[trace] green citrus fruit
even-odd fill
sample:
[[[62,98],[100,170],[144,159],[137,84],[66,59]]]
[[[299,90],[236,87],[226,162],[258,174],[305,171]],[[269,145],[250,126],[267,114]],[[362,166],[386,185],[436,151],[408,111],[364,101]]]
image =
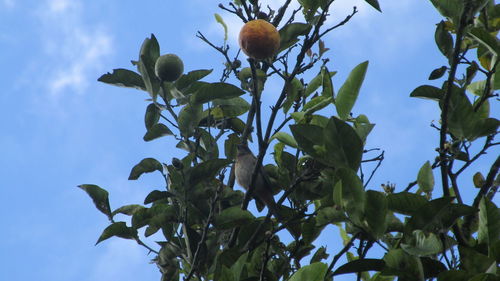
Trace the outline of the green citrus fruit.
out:
[[[275,26],[263,19],[258,19],[247,22],[242,28],[239,34],[239,45],[243,52],[248,56],[255,59],[263,59],[271,57],[277,52],[280,46],[280,36],[278,31]]]
[[[182,74],[184,70],[184,66],[182,61],[177,55],[173,54],[168,54],[159,56],[155,64],[155,73],[158,78],[163,81],[171,82],[177,80]]]

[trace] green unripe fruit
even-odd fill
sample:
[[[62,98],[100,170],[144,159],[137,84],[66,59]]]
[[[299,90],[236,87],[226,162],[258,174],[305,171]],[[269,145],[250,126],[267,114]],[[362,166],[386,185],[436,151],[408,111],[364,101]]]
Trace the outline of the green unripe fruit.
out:
[[[163,81],[172,82],[178,79],[182,74],[184,70],[184,66],[182,61],[177,55],[173,54],[168,54],[159,56],[155,64],[155,73],[158,78]]]

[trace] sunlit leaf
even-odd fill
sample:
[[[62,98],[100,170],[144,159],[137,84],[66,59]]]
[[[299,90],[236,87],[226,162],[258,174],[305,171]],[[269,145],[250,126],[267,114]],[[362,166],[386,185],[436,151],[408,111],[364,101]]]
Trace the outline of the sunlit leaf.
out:
[[[478,41],[492,53],[498,56],[500,53],[500,44],[497,37],[496,37],[492,35],[482,27],[473,27],[468,33]]]
[[[316,262],[306,266],[301,267],[300,269],[293,274],[289,280],[290,281],[305,281],[303,280],[312,281],[320,281],[324,280],[325,275],[327,271],[328,267],[326,264],[320,262]]]
[[[226,24],[223,19],[219,14],[215,13],[214,15],[217,22],[223,26],[224,30],[224,41],[228,41],[227,40],[228,29]]]
[[[294,136],[292,136],[285,132],[278,132],[272,136],[270,140],[277,139],[281,142],[291,147],[296,148],[298,147],[297,143],[293,137]]]
[[[500,210],[494,203],[484,197],[480,202],[479,207],[479,218],[478,239],[478,243],[488,245],[491,255],[492,251],[492,247],[496,241],[500,241]]]
[[[425,192],[428,193],[432,192],[434,187],[434,176],[433,174],[431,165],[429,161],[428,161],[424,163],[424,164],[420,169],[417,178],[417,182],[420,189]]]
[[[406,238],[411,240],[411,243],[401,243],[401,248],[405,251],[411,255],[416,256],[428,256],[436,254],[441,253],[443,248],[442,243],[437,235],[433,233],[426,233],[420,230],[414,230],[412,234],[411,238]]]
[[[343,120],[347,119],[356,101],[367,70],[368,65],[368,61],[365,61],[354,68],[350,73],[348,77],[342,86],[339,90],[336,98],[335,103],[339,117]]]

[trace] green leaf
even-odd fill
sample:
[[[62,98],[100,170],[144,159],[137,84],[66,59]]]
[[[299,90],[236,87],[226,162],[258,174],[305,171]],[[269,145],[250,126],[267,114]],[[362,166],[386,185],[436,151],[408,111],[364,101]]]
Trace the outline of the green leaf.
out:
[[[302,267],[292,275],[289,281],[305,281],[303,280],[312,281],[323,281],[328,268],[327,264],[321,263],[322,262],[317,262],[306,266]]]
[[[178,117],[178,123],[179,129],[182,135],[186,137],[190,137],[194,134],[195,128],[197,128],[199,123],[202,118],[202,112],[203,108],[201,104],[186,104],[181,110]]]
[[[135,212],[134,213],[131,220],[133,230],[134,229],[138,229],[143,227],[148,224],[151,217],[151,215],[149,211],[149,209],[145,208],[143,209],[139,209]]]
[[[483,95],[486,84],[486,81],[484,80],[480,80],[482,81],[476,81],[467,86],[466,90],[473,94],[478,96],[482,96]]]
[[[443,96],[444,95],[442,89],[433,86],[427,85],[423,85],[418,87],[414,90],[412,92],[409,97],[415,97],[434,100],[439,101]]]
[[[134,214],[137,210],[142,209],[145,207],[140,205],[134,204],[130,204],[132,205],[126,205],[121,207],[117,209],[112,212],[112,216],[116,216],[115,215],[120,213],[121,214],[129,215],[130,216]]]
[[[157,171],[163,172],[163,166],[160,162],[153,158],[146,158],[142,160],[141,161],[141,162],[134,166],[130,174],[128,179],[131,180],[137,180],[142,174]]]
[[[435,41],[439,49],[443,55],[449,59],[452,57],[453,51],[453,39],[451,35],[446,29],[446,25],[444,21],[442,21],[437,25],[435,33]]]
[[[312,217],[308,219],[303,223],[302,222],[301,232],[304,243],[309,244],[310,244],[316,240],[321,233],[324,227],[322,226],[317,226],[315,217]]]
[[[138,69],[142,77],[146,89],[150,94],[155,100],[160,88],[160,80],[156,77],[154,69],[156,61],[160,54],[159,51],[159,45],[157,40],[153,34],[151,34],[151,38],[146,38],[143,43],[141,47],[138,64]]]
[[[449,0],[430,0],[434,6],[441,14],[443,16],[453,20],[457,25],[459,20],[462,14],[463,6],[463,1]]]
[[[341,198],[340,205],[344,208],[348,215],[350,219],[354,221],[357,224],[361,225],[363,216],[365,212],[366,194],[363,188],[363,185],[359,177],[354,170],[349,169],[345,168],[340,168],[336,171],[336,175],[339,179],[341,183],[340,186]],[[337,191],[338,186],[338,182],[334,191],[334,196]],[[334,198],[335,202],[339,202],[338,198]]]
[[[438,280],[441,281],[469,281],[469,280],[472,276],[472,274],[464,270],[448,270],[441,272],[438,276]]]
[[[492,256],[492,248],[495,243],[500,240],[500,209],[497,208],[495,204],[488,199],[482,198],[479,205],[479,217],[478,240],[479,244],[484,244],[488,246],[489,250],[490,256]]]
[[[215,227],[222,230],[229,229],[246,225],[252,222],[255,218],[250,212],[246,210],[242,210],[239,206],[234,206],[224,210],[219,214],[215,216],[214,223]]]
[[[143,80],[141,76],[135,72],[125,69],[114,69],[112,73],[107,73],[98,78],[98,81],[116,86],[123,87],[134,88],[140,90],[147,90]]]
[[[224,41],[227,41],[228,34],[228,30],[227,26],[224,21],[222,17],[219,14],[215,13],[214,15],[217,22],[223,26],[224,30]]]
[[[224,99],[220,99],[214,100],[212,105],[213,107],[210,112],[215,119],[231,118],[239,116],[249,111],[251,105],[247,101],[240,97],[234,97],[236,98]],[[204,111],[208,114],[208,110]]]
[[[434,177],[431,165],[429,161],[427,161],[420,169],[417,178],[417,182],[420,189],[425,192],[430,194],[433,190],[435,181],[434,182]]]
[[[84,190],[91,198],[97,209],[107,216],[107,217],[111,219],[112,218],[110,205],[109,203],[108,192],[100,187],[96,185],[88,184],[83,184],[78,186],[80,188]]]
[[[329,257],[329,254],[326,253],[326,247],[323,246],[319,248],[318,249],[314,254],[311,259],[310,263],[320,262],[321,260],[326,259]]]
[[[499,276],[497,274],[487,273],[481,273],[474,276],[474,277],[469,279],[468,281],[497,281],[499,280]]]
[[[161,111],[154,103],[150,103],[147,108],[144,119],[146,129],[150,129],[153,125],[157,124],[159,120]]]
[[[402,214],[407,215],[413,215],[423,206],[428,202],[423,196],[412,193],[406,192],[397,193],[389,194],[387,198],[388,200],[388,204],[389,210]]]
[[[315,91],[321,86],[323,82],[323,78],[322,71],[319,73],[308,83],[304,93],[304,96],[307,97]]]
[[[345,122],[334,117],[331,117],[324,131],[324,139],[326,146],[326,154],[330,163],[337,167],[348,167],[356,171],[359,168],[363,151],[363,144],[360,138],[354,129]]]
[[[238,135],[239,134],[234,133],[229,135],[228,135],[226,140],[224,143],[224,149],[225,155],[227,159],[235,159],[237,151],[236,145],[240,143],[241,143],[241,141]]]
[[[228,159],[213,159],[206,161],[196,165],[190,170],[188,175],[191,187],[199,183],[204,181],[208,181],[212,180],[219,171],[230,164],[232,161]]]
[[[190,86],[193,82],[195,82],[205,77],[210,74],[213,70],[214,69],[200,69],[202,70],[197,70],[191,71],[186,74],[182,75],[175,83],[176,88],[180,90],[183,90]]]
[[[217,99],[228,99],[241,96],[245,93],[243,90],[231,84],[225,83],[217,82],[215,83],[210,83],[205,85],[198,90],[191,98],[191,102],[198,104],[202,104]]]
[[[319,226],[324,226],[330,224],[335,224],[341,222],[343,222],[347,220],[347,218],[342,210],[337,210],[337,208],[335,207],[322,207],[318,212],[316,219],[316,225]],[[339,191],[341,192],[341,182]],[[341,203],[341,198],[340,201]]]
[[[452,204],[454,197],[443,197],[431,201],[420,207],[412,217],[408,221],[406,231],[404,232],[409,233],[414,230],[419,229],[425,231],[437,233],[437,231],[441,231],[447,229],[453,225],[458,218],[466,215],[470,215],[474,213],[474,208],[461,204]]]
[[[291,107],[297,100],[301,95],[303,91],[303,86],[301,82],[298,78],[294,78],[291,82],[287,84],[287,95],[282,107],[284,113],[287,113]]]
[[[354,69],[353,69],[344,83],[340,89],[337,96],[335,103],[339,117],[343,120],[347,119],[355,103],[357,98],[367,70],[368,64],[368,60],[356,66]]]
[[[473,27],[469,32],[469,34],[492,53],[497,56],[500,54],[500,44],[497,37],[496,37],[492,35],[482,27]]]
[[[357,259],[359,260],[354,260],[345,264],[344,264],[335,270],[333,274],[334,276],[343,274],[354,273],[369,271],[380,271],[384,268],[385,264],[384,260],[378,259]]]
[[[446,271],[448,270],[446,266],[441,262],[431,257],[424,257],[420,258],[423,267],[424,273],[424,275],[426,279],[433,278],[437,277],[441,272]]]
[[[293,45],[299,41],[298,37],[300,36],[307,35],[311,29],[311,25],[304,23],[290,23],[279,30],[280,38],[280,47],[278,53],[288,48]]]
[[[125,222],[117,222],[108,226],[103,232],[96,243],[96,245],[105,240],[114,236],[115,236],[126,239],[133,239],[138,236],[137,235],[137,231],[136,230],[129,227],[127,227]]]
[[[331,78],[333,76],[326,66],[323,66],[321,69],[322,83],[322,87],[323,89],[321,95],[325,97],[334,97],[334,90]],[[335,74],[335,73],[336,72],[332,73]]]
[[[311,114],[324,108],[331,104],[334,100],[334,98],[332,97],[321,96],[317,96],[313,98],[303,106],[303,110],[305,111],[305,114],[311,115]]]
[[[165,125],[161,123],[157,123],[152,126],[146,133],[143,138],[144,141],[149,141],[165,136],[170,135],[174,135],[172,131]]]
[[[386,265],[382,272],[383,275],[397,275],[399,278],[399,280],[424,280],[424,275],[421,263],[419,258],[410,255],[406,253],[401,249],[392,249],[387,253],[386,253],[383,259]]]
[[[401,243],[401,248],[406,252],[411,255],[420,257],[434,255],[440,253],[443,249],[442,244],[440,240],[436,234],[432,233],[426,233],[420,230],[414,230],[412,234],[411,238],[406,238],[410,240],[410,243]]]
[[[383,236],[386,231],[388,223],[386,218],[388,210],[388,204],[386,196],[383,193],[371,190],[366,191],[365,210],[365,218],[368,225],[371,231],[370,232],[375,239],[379,239]]]
[[[374,8],[380,12],[382,12],[380,6],[378,2],[378,0],[365,0],[365,2],[366,2],[372,6]]]
[[[375,126],[375,124],[372,124],[365,115],[361,114],[356,119],[354,123],[354,128],[356,132],[364,144],[365,144],[367,138],[370,133]]]
[[[452,197],[443,197],[431,201],[420,207],[417,211],[409,220],[407,224],[408,230],[412,231],[417,229],[431,232],[440,230],[446,227],[443,222],[445,217],[449,216],[450,209],[452,204],[450,203],[455,199]]]
[[[172,197],[174,196],[172,193],[165,191],[154,190],[148,194],[144,200],[144,204],[149,204],[154,202],[157,201],[168,198],[168,197]]]
[[[468,248],[463,246],[459,246],[460,259],[461,263],[461,268],[475,274],[483,273],[487,273],[488,269],[489,269],[493,266],[494,270],[496,270],[496,263],[495,259],[482,254],[471,248]]]
[[[281,142],[291,147],[296,148],[298,147],[297,143],[293,137],[294,136],[292,136],[285,132],[278,132],[271,137],[271,142],[273,139],[277,139]]]
[[[442,66],[442,67],[435,69],[432,71],[428,79],[431,80],[435,80],[440,78],[445,74],[447,69],[448,69],[446,66]]]
[[[325,155],[320,153],[316,150],[314,148],[315,145],[321,144],[324,142],[323,133],[323,128],[319,126],[315,125],[303,124],[298,124],[294,125],[291,125],[290,128],[293,135],[300,148],[310,155],[319,160],[326,161],[321,159],[325,157]]]

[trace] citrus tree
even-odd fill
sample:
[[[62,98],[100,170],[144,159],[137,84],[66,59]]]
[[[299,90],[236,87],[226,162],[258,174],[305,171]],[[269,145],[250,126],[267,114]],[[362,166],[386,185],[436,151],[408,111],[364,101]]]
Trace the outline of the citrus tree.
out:
[[[325,21],[336,4],[333,0],[297,0],[300,9],[292,9],[288,0],[277,10],[262,7],[257,0],[235,0],[219,8],[236,16],[245,23],[238,40],[245,56],[225,42],[219,46],[201,33],[196,35],[214,49],[226,66],[222,69],[201,69],[184,72],[182,60],[174,54],[161,55],[159,44],[154,35],[145,39],[133,64],[137,70],[117,69],[100,77],[99,81],[118,86],[135,88],[149,95],[144,121],[146,130],[143,138],[147,142],[163,137],[174,139],[186,157],[160,160],[146,157],[132,168],[129,179],[136,180],[144,173],[157,172],[164,177],[164,189],[152,191],[141,203],[111,208],[106,190],[96,185],[86,184],[79,186],[88,193],[97,207],[110,221],[96,243],[115,237],[134,240],[151,252],[164,280],[331,280],[342,274],[351,274],[361,280],[498,280],[500,255],[500,213],[493,201],[499,186],[500,156],[487,169],[476,173],[472,179],[463,179],[464,172],[488,151],[493,151],[500,121],[490,111],[490,103],[498,101],[500,43],[496,35],[500,29],[500,6],[491,0],[430,0],[444,18],[436,26],[436,45],[449,63],[432,71],[428,80],[442,80],[442,86],[421,85],[409,94],[435,103],[441,114],[439,124],[434,124],[439,140],[436,158],[425,163],[405,189],[387,183],[380,189],[369,182],[383,159],[383,153],[374,156],[364,146],[374,126],[365,115],[352,113],[368,67],[368,60],[353,68],[338,91],[334,91],[326,46],[322,38],[347,23],[357,12],[356,8],[341,21],[330,26]],[[235,188],[234,162],[238,160],[238,146],[252,141],[255,156],[246,192]],[[252,199],[260,196],[255,194],[257,179],[265,173],[281,214],[272,214],[258,199],[255,206],[267,216],[247,209]],[[338,252],[314,242],[330,224],[339,227],[343,244]],[[266,94],[266,81],[279,81],[281,89],[270,108],[262,106],[261,96]],[[473,184],[476,188],[475,197],[469,203],[460,195]],[[206,76],[213,72],[220,73],[219,81],[207,81]],[[378,0],[366,0],[367,4],[380,11]],[[216,14],[216,20],[227,30],[222,17]],[[367,177],[367,167],[375,167]]]

